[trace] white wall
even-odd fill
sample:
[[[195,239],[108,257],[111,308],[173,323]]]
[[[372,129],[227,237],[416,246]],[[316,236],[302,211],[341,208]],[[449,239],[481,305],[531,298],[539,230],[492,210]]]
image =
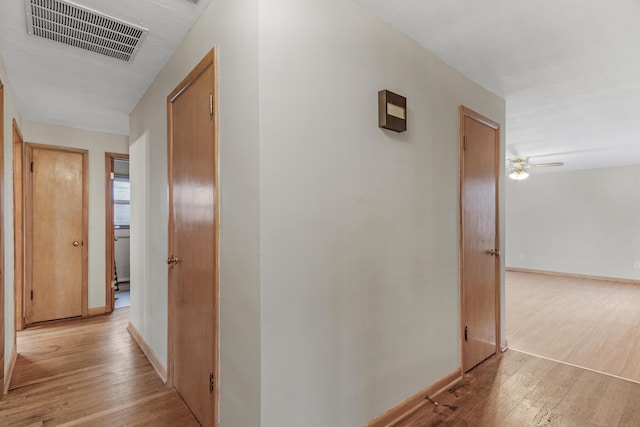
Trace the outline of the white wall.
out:
[[[519,182],[508,180],[507,189],[506,251],[507,266],[511,267],[627,279],[640,280],[640,165],[619,167],[555,173],[542,175],[532,175],[529,179]]]
[[[85,149],[89,151],[89,218],[88,237],[89,241],[88,260],[88,308],[105,307],[105,254],[105,152],[122,153],[128,153],[128,137],[126,136],[67,127],[25,120],[22,129],[25,142],[44,144],[74,148]]]
[[[18,127],[22,127],[22,119],[17,106],[14,95],[2,57],[0,57],[0,79],[4,86],[4,153],[3,199],[4,217],[3,230],[4,260],[3,272],[4,272],[4,349],[5,374],[9,361],[14,346],[15,327],[14,316],[14,257],[13,224],[13,139],[12,122],[15,117]]]
[[[258,74],[258,0],[222,0],[212,2],[132,112],[130,118],[131,145],[130,150],[132,198],[131,257],[132,264],[131,321],[164,364],[167,360],[167,256],[168,234],[166,97],[214,45],[219,46],[220,155],[221,227],[220,282],[220,326],[221,330],[220,391],[220,426],[260,426],[260,344],[259,223]]]
[[[358,426],[459,366],[459,158],[459,104],[463,104],[504,124],[504,101],[482,89],[351,2],[274,0],[228,1],[212,2],[131,114],[132,258],[132,291],[131,321],[164,363],[167,359],[167,268],[166,97],[214,44],[220,46],[221,252],[221,311],[220,424],[226,426]],[[377,128],[377,90],[385,88],[409,97],[409,131],[401,135]]]
[[[262,425],[267,427],[302,426],[357,426],[365,422],[459,367],[459,107],[460,103],[500,123],[505,123],[505,102],[475,84],[351,2],[340,0],[273,0],[261,2],[260,21],[261,275],[262,379]],[[377,128],[377,90],[388,89],[408,98],[408,131],[400,134]]]

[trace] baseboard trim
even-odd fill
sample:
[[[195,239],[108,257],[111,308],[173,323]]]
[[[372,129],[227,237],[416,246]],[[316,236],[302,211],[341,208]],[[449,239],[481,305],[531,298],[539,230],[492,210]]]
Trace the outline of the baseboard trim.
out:
[[[88,309],[88,316],[91,317],[91,316],[104,315],[106,312],[107,314],[106,307],[107,306],[101,306],[103,307],[93,307]]]
[[[413,413],[422,406],[430,401],[425,397],[433,398],[462,380],[461,371],[459,368],[431,384],[375,418],[364,425],[364,427],[386,427],[395,425],[403,419]]]
[[[136,343],[140,348],[143,352],[162,380],[166,384],[167,382],[167,370],[165,366],[161,363],[159,358],[144,339],[137,329],[129,322],[127,329],[130,334]]]
[[[599,276],[586,275],[573,273],[556,272],[543,270],[528,269],[511,267],[506,267],[506,271],[514,272],[518,272],[539,274],[555,276],[562,277],[567,277],[581,279],[585,279],[623,283],[629,284],[640,285],[640,280],[629,279]]]
[[[7,395],[9,390],[10,384],[16,363],[17,359],[17,350],[15,345],[14,345],[11,353],[4,380],[4,388],[3,392],[5,396]]]

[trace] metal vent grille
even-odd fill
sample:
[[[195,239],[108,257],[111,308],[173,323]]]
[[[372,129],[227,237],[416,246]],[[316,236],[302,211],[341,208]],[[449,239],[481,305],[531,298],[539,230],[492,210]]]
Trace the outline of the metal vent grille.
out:
[[[27,27],[29,34],[90,51],[128,62],[132,61],[148,31],[142,28],[66,1],[56,0],[25,0],[25,7],[27,18]]]

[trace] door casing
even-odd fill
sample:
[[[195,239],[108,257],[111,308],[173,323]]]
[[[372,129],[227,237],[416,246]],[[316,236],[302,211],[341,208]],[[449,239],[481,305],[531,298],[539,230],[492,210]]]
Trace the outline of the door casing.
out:
[[[500,125],[484,116],[464,106],[460,106],[460,215],[460,321],[460,367],[462,377],[472,367],[465,367],[465,326],[467,325],[465,292],[464,245],[465,234],[464,213],[464,199],[463,188],[465,176],[464,152],[465,148],[465,118],[469,118],[495,130],[494,146],[495,156],[495,170],[493,179],[495,183],[495,224],[489,224],[495,227],[495,240],[493,244],[493,249],[500,250],[500,212],[499,208],[500,190]],[[494,298],[495,304],[495,354],[500,353],[501,333],[501,309],[501,275],[499,255],[493,257],[495,268]]]
[[[14,216],[13,220],[14,226],[14,298],[15,328],[17,332],[25,328],[24,308],[25,241],[24,240],[25,229],[24,222],[25,207],[24,190],[24,139],[17,123],[14,118],[13,123],[13,194],[14,208],[13,212]]]
[[[4,358],[5,350],[5,319],[4,300],[5,296],[4,261],[4,237],[5,233],[4,220],[4,203],[1,202],[4,198],[4,87],[2,81],[0,80],[0,242],[3,242],[0,245],[0,386],[4,392],[6,390],[4,382],[5,378],[4,372],[5,362]],[[13,332],[15,341],[16,332]]]

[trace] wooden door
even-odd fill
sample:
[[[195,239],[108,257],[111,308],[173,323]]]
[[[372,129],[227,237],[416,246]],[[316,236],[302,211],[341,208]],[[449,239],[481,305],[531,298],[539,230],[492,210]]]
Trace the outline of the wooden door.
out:
[[[217,384],[217,359],[218,327],[217,323],[218,285],[218,211],[216,97],[216,57],[215,50],[206,56],[168,98],[169,134],[169,202],[170,206],[169,233],[169,295],[170,307],[169,334],[170,356],[169,369],[170,381],[203,426],[216,426]]]
[[[461,334],[463,371],[466,372],[499,350],[499,309],[500,289],[498,215],[498,189],[500,136],[498,124],[461,106],[461,267],[462,329]]]
[[[27,144],[26,151],[29,168],[27,175],[27,237],[28,283],[26,289],[25,319],[27,324],[44,321],[86,315],[87,298],[86,291],[86,212],[86,177],[87,151],[77,150],[31,144]]]

